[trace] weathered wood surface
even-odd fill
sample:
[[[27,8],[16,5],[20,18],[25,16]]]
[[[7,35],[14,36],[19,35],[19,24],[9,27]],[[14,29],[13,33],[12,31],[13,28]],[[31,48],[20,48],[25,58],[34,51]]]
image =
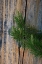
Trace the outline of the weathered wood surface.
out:
[[[20,57],[19,57],[18,45],[16,44],[16,41],[12,39],[12,37],[8,34],[8,31],[13,24],[13,14],[15,15],[16,10],[20,11],[20,12],[22,12],[23,15],[24,16],[25,13],[25,0],[0,0],[0,19],[2,21],[3,20],[3,23],[1,27],[3,26],[3,29],[2,30],[3,30],[3,33],[1,34],[1,38],[0,39],[2,39],[2,42],[0,42],[0,43],[2,43],[2,45],[0,49],[0,64],[18,64],[18,61],[19,61],[19,64],[42,64],[42,58],[36,58],[36,57],[34,57],[35,56],[30,53],[28,50],[25,50],[25,52],[24,52],[24,57],[23,57],[23,51],[24,49],[22,47],[20,48]],[[27,23],[27,25],[32,25],[32,26],[35,26],[37,28],[41,30],[42,30],[42,0],[27,0],[27,13],[26,13],[26,23]],[[1,12],[3,12],[1,13]],[[1,16],[1,15],[3,15]],[[2,8],[1,7],[2,7]],[[2,19],[1,19],[2,18]],[[1,25],[1,24],[0,24]],[[1,44],[0,44],[1,45]]]

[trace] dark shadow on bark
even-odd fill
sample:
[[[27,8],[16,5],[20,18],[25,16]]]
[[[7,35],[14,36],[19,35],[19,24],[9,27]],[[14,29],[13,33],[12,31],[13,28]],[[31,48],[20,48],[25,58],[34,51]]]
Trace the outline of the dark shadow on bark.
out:
[[[26,2],[25,9],[25,13],[24,24],[24,34],[25,32],[25,30],[26,18],[27,6],[27,0],[24,2]],[[23,64],[24,55],[25,51],[25,42],[24,44],[24,48],[23,53],[22,64]],[[25,39],[25,35],[24,36],[24,41]]]
[[[18,46],[18,54],[19,52],[18,64],[21,64],[19,63],[20,61],[20,49],[21,45],[19,41]]]

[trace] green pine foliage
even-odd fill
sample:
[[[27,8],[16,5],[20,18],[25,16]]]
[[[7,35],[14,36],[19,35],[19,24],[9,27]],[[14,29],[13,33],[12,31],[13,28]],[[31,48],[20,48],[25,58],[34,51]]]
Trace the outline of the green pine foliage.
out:
[[[42,57],[42,32],[32,27],[28,26],[27,27],[25,23],[24,25],[24,19],[21,13],[18,12],[16,16],[14,17],[14,21],[16,24],[16,26],[12,26],[10,33],[10,34],[19,44],[19,41],[21,45],[24,49],[24,45],[25,43],[25,48],[30,50],[30,52],[36,56]],[[24,29],[25,27],[25,31]],[[24,37],[25,37],[25,38],[24,39]]]

